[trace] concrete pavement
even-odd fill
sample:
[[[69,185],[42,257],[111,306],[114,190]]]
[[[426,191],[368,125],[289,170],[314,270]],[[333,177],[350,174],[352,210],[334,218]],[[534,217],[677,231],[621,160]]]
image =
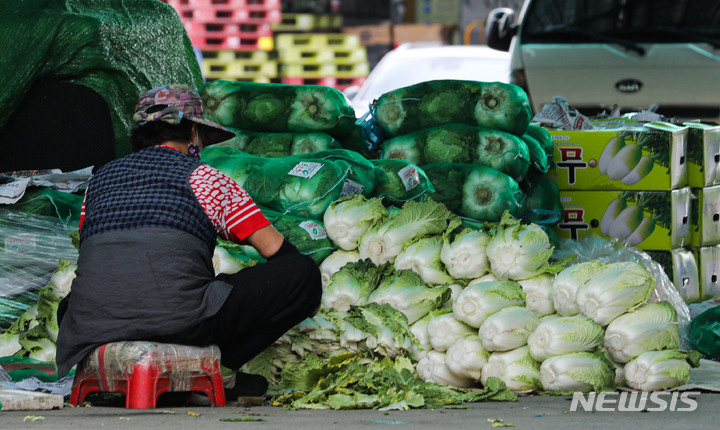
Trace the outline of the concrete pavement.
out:
[[[370,428],[451,429],[493,429],[504,425],[522,429],[544,430],[573,429],[629,429],[635,430],[686,429],[706,429],[717,428],[720,421],[720,393],[704,392],[694,397],[697,401],[697,409],[692,412],[665,411],[661,412],[571,412],[571,396],[523,396],[516,402],[477,402],[458,407],[433,410],[419,409],[404,411],[350,410],[300,410],[294,411],[272,406],[250,407],[162,407],[152,410],[128,410],[120,406],[64,407],[58,410],[42,411],[0,411],[0,429],[152,429],[156,430],[250,428],[301,430],[308,429],[316,430],[333,429],[349,430]],[[36,417],[34,422],[27,417]]]

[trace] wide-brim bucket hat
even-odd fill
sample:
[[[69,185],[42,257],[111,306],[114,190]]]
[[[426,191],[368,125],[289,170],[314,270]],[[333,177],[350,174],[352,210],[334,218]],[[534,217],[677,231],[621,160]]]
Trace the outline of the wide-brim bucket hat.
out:
[[[151,89],[141,96],[135,108],[133,119],[137,126],[143,125],[149,122],[162,121],[172,124],[179,124],[182,118],[206,126],[204,146],[208,146],[234,138],[236,134],[219,124],[204,117],[202,100],[198,91],[187,85],[166,85]]]

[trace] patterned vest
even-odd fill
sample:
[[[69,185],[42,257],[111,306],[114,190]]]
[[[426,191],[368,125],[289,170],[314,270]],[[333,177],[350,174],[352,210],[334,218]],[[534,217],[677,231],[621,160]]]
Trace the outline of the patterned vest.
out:
[[[216,230],[193,192],[189,182],[189,175],[200,165],[200,161],[170,148],[150,147],[109,163],[95,174],[86,193],[85,208],[86,217],[83,222],[80,234],[81,241],[93,235],[105,232],[146,228],[168,228],[180,230],[194,235],[205,242],[211,251],[214,248],[217,236]]]

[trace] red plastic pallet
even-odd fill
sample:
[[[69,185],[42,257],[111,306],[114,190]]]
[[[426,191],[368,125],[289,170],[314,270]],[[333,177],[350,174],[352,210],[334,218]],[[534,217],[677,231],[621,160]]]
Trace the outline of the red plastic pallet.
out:
[[[193,45],[200,50],[256,50],[265,51],[273,49],[273,33],[269,24],[201,24],[193,23],[186,26],[186,30]]]
[[[213,8],[185,8],[177,7],[176,10],[181,19],[185,23],[186,21],[202,23],[221,23],[230,24],[240,22],[254,23],[258,24],[267,23],[273,24],[282,22],[282,15],[280,9],[260,9],[254,10],[250,8],[237,9]]]
[[[195,36],[208,37],[229,37],[234,36],[250,38],[267,37],[272,37],[273,33],[272,27],[266,23],[261,24],[247,23],[236,23],[232,24],[216,23],[201,23],[189,22],[184,26],[191,39]]]
[[[254,7],[263,6],[268,9],[273,8],[279,8],[281,5],[281,0],[161,0],[174,7],[178,6],[183,7],[218,7],[233,8]]]

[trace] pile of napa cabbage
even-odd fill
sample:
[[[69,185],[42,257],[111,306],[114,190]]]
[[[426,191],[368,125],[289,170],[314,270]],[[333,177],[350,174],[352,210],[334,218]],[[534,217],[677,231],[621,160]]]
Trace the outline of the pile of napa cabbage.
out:
[[[595,260],[582,263],[552,260],[553,246],[541,226],[521,223],[507,213],[499,223],[486,223],[481,230],[466,226],[442,204],[429,200],[405,203],[401,208],[386,209],[379,199],[354,196],[337,200],[328,207],[323,220],[328,236],[339,248],[320,264],[324,289],[319,314],[296,326],[246,368],[267,375],[271,381],[275,404],[296,408],[392,407],[378,400],[365,404],[360,400],[376,393],[345,391],[341,386],[320,390],[329,374],[338,377],[327,365],[341,355],[347,359],[333,368],[345,378],[354,364],[397,366],[399,362],[412,364],[412,380],[453,387],[460,393],[497,386],[498,380],[515,393],[537,392],[606,391],[622,386],[647,391],[669,389],[687,383],[690,368],[697,364],[697,355],[682,350],[677,314],[672,304],[654,299],[656,280],[642,264],[634,262],[603,263]],[[322,372],[308,368],[308,357],[323,367]],[[420,406],[402,404],[402,408]],[[298,377],[305,383],[299,388]]]

